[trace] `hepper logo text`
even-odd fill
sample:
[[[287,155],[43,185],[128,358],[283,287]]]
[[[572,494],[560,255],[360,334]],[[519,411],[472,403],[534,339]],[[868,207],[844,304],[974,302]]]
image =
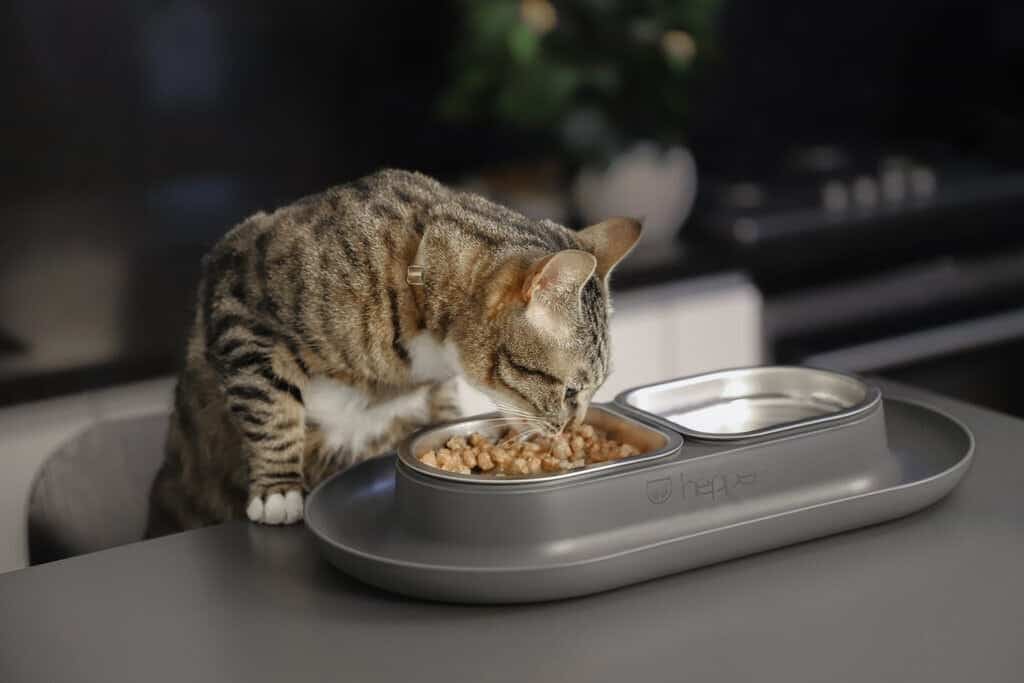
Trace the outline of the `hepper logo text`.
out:
[[[647,496],[651,503],[658,504],[664,503],[670,499],[672,492],[672,477],[661,478],[647,481]]]

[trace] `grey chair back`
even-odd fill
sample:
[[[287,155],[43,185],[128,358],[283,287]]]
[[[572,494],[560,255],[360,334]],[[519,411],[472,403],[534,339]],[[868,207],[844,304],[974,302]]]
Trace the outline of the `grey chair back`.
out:
[[[166,412],[136,417],[98,422],[57,449],[43,466],[32,487],[29,506],[28,533],[31,564],[37,564],[104,549],[141,540],[146,526],[150,485],[162,461],[168,421]]]

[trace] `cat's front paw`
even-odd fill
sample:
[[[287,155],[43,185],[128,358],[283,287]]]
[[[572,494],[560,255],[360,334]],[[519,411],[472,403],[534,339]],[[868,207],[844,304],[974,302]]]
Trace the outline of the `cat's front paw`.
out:
[[[291,489],[284,492],[278,492],[261,495],[256,495],[251,498],[247,507],[247,517],[254,522],[274,525],[285,524],[291,524],[301,520],[303,516],[304,500],[303,492],[299,489]]]

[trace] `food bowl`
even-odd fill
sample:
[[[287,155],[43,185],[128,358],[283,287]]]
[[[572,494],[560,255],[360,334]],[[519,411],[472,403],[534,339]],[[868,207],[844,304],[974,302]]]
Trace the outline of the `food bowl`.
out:
[[[585,423],[607,433],[608,437],[633,446],[640,450],[639,454],[616,460],[592,464],[582,468],[564,471],[518,476],[493,473],[461,474],[447,471],[424,464],[418,458],[426,451],[440,449],[451,437],[465,437],[475,432],[491,439],[500,438],[507,426],[517,423],[515,419],[503,420],[496,414],[488,414],[455,421],[433,428],[423,430],[399,446],[398,455],[400,464],[426,476],[472,484],[505,485],[520,485],[559,481],[571,478],[584,478],[615,469],[630,468],[675,453],[681,445],[681,436],[674,430],[647,424],[636,418],[610,407],[594,404],[588,410]]]
[[[414,457],[456,435],[487,430],[486,417],[468,419],[419,432],[394,456],[371,460],[333,477],[315,490],[307,501],[306,520],[329,561],[363,581],[409,596],[445,601],[496,603],[536,601],[582,595],[898,517],[930,504],[951,490],[967,471],[973,452],[973,436],[958,421],[925,405],[881,397],[876,389],[856,378],[816,370],[768,369],[735,370],[624,391],[616,404],[592,405],[587,420],[646,451],[640,455],[573,471],[514,478],[454,474],[423,465]],[[739,400],[745,415],[732,419],[723,407]],[[705,418],[717,409],[721,417]]]
[[[414,533],[441,540],[477,543],[485,546],[533,544],[574,538],[601,531],[619,523],[614,517],[628,514],[620,504],[607,504],[624,489],[642,486],[649,467],[658,461],[678,457],[682,442],[678,434],[620,413],[613,406],[591,405],[586,422],[639,448],[642,454],[569,471],[517,477],[501,477],[484,474],[455,474],[424,465],[414,455],[440,445],[452,436],[464,436],[473,431],[488,430],[487,418],[462,420],[421,432],[399,449],[395,486],[397,510],[404,526]],[[641,508],[632,512],[632,516],[643,515]]]

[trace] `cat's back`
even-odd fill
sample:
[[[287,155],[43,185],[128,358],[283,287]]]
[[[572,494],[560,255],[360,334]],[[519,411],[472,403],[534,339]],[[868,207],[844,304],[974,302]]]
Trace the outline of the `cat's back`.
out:
[[[345,281],[350,286],[372,286],[376,271],[388,268],[399,258],[409,258],[424,231],[431,208],[450,202],[454,193],[437,181],[420,173],[394,169],[385,169],[352,181],[306,196],[274,210],[254,213],[226,233],[202,259],[200,288],[208,316],[214,301],[234,298],[244,305],[250,297],[245,294],[261,290],[268,293],[260,299],[270,302],[298,288],[304,288],[314,282],[326,289],[333,273],[347,273]]]
[[[321,192],[303,197],[273,211],[260,211],[250,216],[226,233],[210,252],[207,261],[226,251],[246,251],[257,246],[259,240],[269,240],[321,238],[347,233],[356,233],[368,237],[383,230],[406,227],[412,222],[421,221],[432,207],[452,201],[454,193],[439,182],[421,173],[397,169],[384,169],[349,182],[331,187]],[[296,240],[292,246],[301,247],[303,243]]]

